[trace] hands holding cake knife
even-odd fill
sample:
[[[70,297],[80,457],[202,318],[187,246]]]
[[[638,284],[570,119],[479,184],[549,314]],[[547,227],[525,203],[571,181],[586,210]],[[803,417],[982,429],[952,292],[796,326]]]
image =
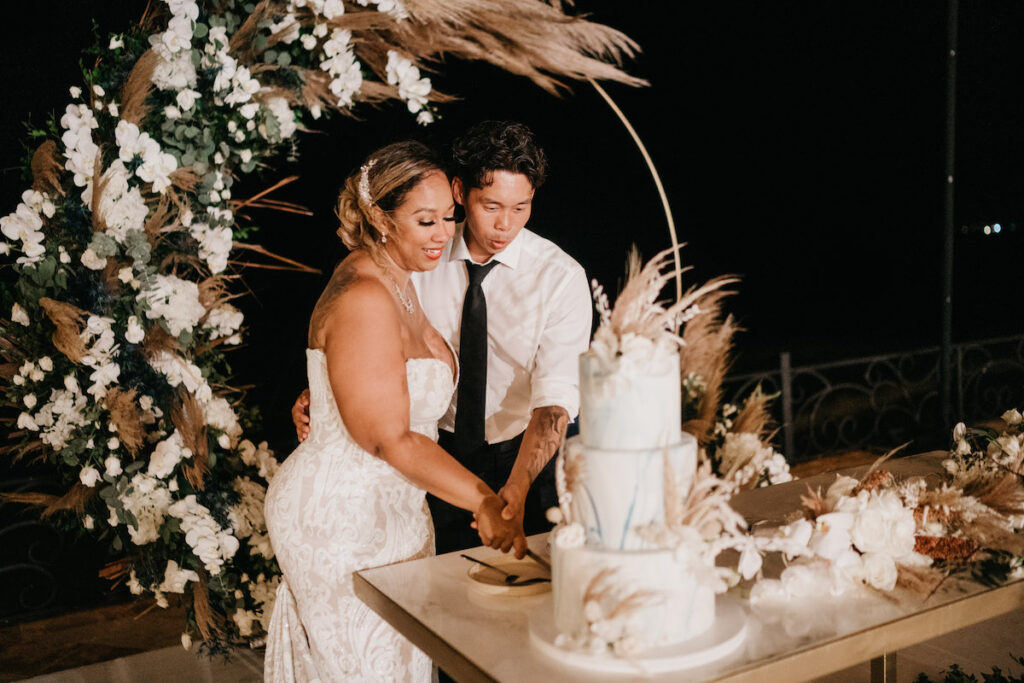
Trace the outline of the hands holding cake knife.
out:
[[[522,531],[526,497],[533,482],[561,445],[569,420],[568,412],[560,406],[545,406],[534,409],[524,434],[521,445],[511,472],[505,484],[497,493],[506,502],[501,514],[503,519],[516,522]],[[513,545],[516,559],[522,559],[528,550],[525,535],[516,536]]]

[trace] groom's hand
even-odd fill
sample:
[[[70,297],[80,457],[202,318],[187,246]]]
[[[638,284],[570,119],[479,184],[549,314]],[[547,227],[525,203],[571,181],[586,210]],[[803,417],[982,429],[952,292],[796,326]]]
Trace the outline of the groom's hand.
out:
[[[518,533],[513,543],[516,559],[522,559],[527,549],[527,544],[523,529],[523,521],[525,509],[525,501],[529,487],[529,482],[515,481],[511,479],[499,490],[498,495],[504,502],[504,507],[501,512],[502,519],[513,523],[518,528]]]
[[[502,513],[505,503],[499,496],[492,493],[484,499],[474,514],[474,520],[470,525],[478,531],[483,545],[506,552],[514,547],[518,549],[521,543],[525,549],[525,539],[523,535],[521,523],[517,525],[513,522],[503,518]]]
[[[310,430],[310,422],[309,409],[311,401],[311,396],[308,387],[299,395],[291,409],[291,414],[296,431],[297,437],[299,442],[303,442],[309,436]]]

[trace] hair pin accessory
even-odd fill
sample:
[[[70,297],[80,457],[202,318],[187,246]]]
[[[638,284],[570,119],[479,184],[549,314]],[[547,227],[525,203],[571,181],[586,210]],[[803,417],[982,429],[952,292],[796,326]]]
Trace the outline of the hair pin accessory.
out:
[[[368,207],[372,206],[373,202],[370,192],[369,179],[368,175],[370,170],[376,163],[377,159],[371,159],[360,168],[360,179],[358,185],[359,196],[363,203]]]

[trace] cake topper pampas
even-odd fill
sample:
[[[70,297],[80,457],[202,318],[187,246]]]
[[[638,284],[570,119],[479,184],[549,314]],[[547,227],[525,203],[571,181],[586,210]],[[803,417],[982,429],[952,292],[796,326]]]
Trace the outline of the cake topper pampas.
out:
[[[672,248],[662,251],[642,267],[638,250],[634,247],[628,255],[626,281],[612,309],[602,286],[595,280],[592,284],[593,294],[600,321],[591,349],[609,359],[621,356],[637,346],[648,346],[652,343],[673,348],[685,344],[678,329],[701,312],[700,302],[724,286],[739,281],[733,277],[719,277],[701,286],[692,288],[679,300],[665,307],[657,300],[668,282],[690,268],[669,267],[678,249]]]

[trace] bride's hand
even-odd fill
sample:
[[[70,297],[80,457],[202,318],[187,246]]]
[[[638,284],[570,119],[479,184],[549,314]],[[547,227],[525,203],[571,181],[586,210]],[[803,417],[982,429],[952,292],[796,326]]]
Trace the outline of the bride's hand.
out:
[[[298,397],[292,407],[291,414],[296,431],[297,437],[299,442],[303,442],[308,436],[310,431],[310,421],[309,410],[311,399],[308,387]]]
[[[511,549],[518,539],[523,539],[520,543],[526,544],[521,524],[514,520],[505,520],[501,514],[505,503],[500,497],[492,493],[484,498],[479,508],[474,514],[474,525],[480,535],[481,540],[484,545],[507,552]]]

